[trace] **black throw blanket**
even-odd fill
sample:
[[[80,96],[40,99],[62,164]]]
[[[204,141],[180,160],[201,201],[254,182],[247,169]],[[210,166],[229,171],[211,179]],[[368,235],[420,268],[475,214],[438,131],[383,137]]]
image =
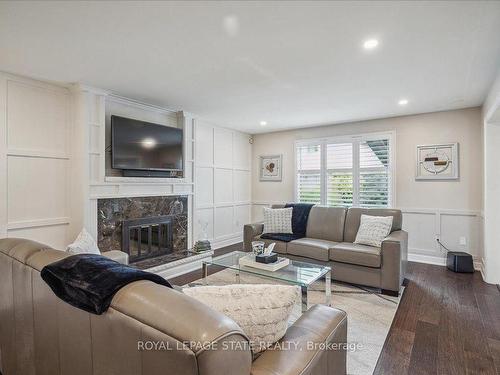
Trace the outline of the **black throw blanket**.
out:
[[[310,211],[314,205],[312,204],[296,203],[285,204],[285,208],[293,207],[292,216],[292,228],[293,234],[305,236],[306,232],[307,224]]]
[[[266,239],[279,241],[288,242],[305,237],[308,219],[311,208],[315,205],[312,204],[296,203],[285,204],[285,208],[292,207],[292,228],[293,234],[283,233],[266,233],[260,236],[262,239]]]
[[[47,265],[41,270],[41,277],[59,298],[76,307],[91,313],[99,315],[107,310],[115,293],[121,288],[132,282],[140,280],[148,280],[167,287],[172,287],[168,281],[158,275],[133,268],[119,263],[101,255],[87,254],[77,254]]]

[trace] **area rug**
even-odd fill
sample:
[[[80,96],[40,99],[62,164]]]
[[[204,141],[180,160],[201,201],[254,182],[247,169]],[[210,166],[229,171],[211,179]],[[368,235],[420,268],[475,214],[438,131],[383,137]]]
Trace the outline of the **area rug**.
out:
[[[400,292],[400,297],[390,297],[376,293],[376,290],[332,281],[332,307],[338,308],[347,312],[348,316],[348,342],[351,349],[347,354],[347,360],[348,374],[372,374],[381,352],[404,289]],[[237,283],[234,271],[227,269],[208,276],[208,285],[225,285]],[[310,287],[308,302],[310,306],[317,303],[324,303],[324,281],[319,281]],[[267,278],[241,273],[240,278],[240,283],[255,284],[273,284],[278,282]],[[291,325],[301,314],[300,301],[298,297],[296,307],[289,322]],[[183,287],[188,287],[204,285],[202,280],[198,280]]]

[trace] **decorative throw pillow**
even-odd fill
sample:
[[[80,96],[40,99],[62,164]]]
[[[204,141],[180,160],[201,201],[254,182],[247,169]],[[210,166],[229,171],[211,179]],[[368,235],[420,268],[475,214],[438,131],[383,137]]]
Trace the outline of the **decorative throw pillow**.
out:
[[[283,233],[292,234],[292,220],[293,208],[292,207],[288,208],[282,208],[278,209],[264,208],[264,224],[263,233]]]
[[[392,226],[393,218],[392,216],[377,216],[361,215],[360,225],[354,243],[367,245],[377,247],[381,247],[382,240],[390,234]]]
[[[67,246],[67,252],[74,254],[80,254],[85,253],[96,254],[100,255],[101,253],[95,241],[91,235],[87,232],[85,228],[83,228],[79,235],[73,243]]]
[[[283,337],[287,329],[290,315],[297,300],[298,294],[297,287],[284,285],[269,285],[239,284],[241,285],[207,286],[184,288],[183,292],[188,295],[233,319],[249,337],[251,346],[254,354],[266,349]]]

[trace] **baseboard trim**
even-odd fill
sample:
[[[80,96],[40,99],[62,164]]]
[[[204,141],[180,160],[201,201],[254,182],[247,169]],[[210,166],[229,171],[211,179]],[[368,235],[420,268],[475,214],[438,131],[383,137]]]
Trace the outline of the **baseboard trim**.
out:
[[[446,266],[446,257],[441,257],[428,255],[416,254],[408,254],[408,261],[442,266]],[[483,260],[474,257],[473,262],[475,270],[480,272],[482,276],[483,280],[485,280],[484,271],[484,267]]]
[[[212,250],[218,249],[224,247],[236,244],[236,243],[243,242],[243,236],[241,235],[238,235],[220,240],[212,240],[211,242]]]
[[[446,259],[442,257],[433,256],[429,255],[415,254],[408,254],[408,261],[411,261],[421,263],[436,265],[442,266],[446,266]]]

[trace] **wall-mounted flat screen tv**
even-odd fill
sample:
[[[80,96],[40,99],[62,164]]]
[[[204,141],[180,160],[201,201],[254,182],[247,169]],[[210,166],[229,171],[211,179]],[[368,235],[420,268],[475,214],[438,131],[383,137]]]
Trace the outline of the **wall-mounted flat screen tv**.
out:
[[[116,169],[131,170],[166,171],[182,171],[183,167],[183,133],[182,129],[112,115],[111,120],[112,156],[112,167]]]

